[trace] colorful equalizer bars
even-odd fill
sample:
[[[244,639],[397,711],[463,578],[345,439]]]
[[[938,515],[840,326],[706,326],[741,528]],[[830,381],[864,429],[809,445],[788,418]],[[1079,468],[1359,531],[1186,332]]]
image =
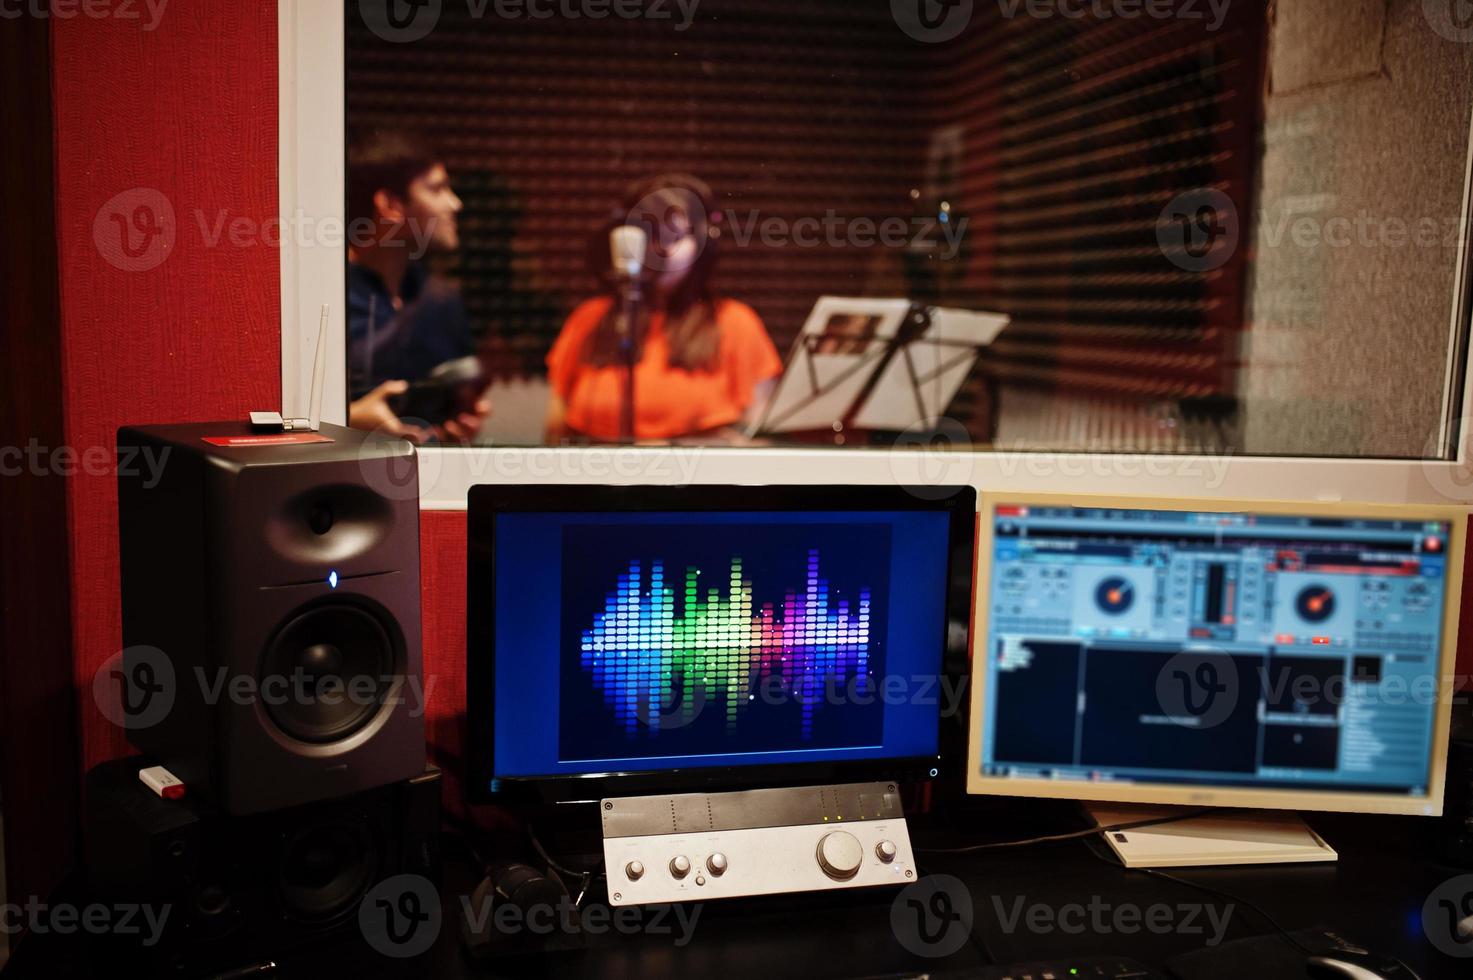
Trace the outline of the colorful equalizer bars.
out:
[[[830,612],[830,583],[819,576],[820,552],[808,551],[805,589],[786,592],[780,606],[768,602],[754,609],[752,583],[743,576],[743,558],[733,555],[725,582],[706,583],[699,568],[686,568],[682,584],[667,575],[664,561],[651,561],[647,579],[641,561],[631,561],[591,627],[581,635],[581,663],[628,736],[636,735],[642,724],[652,737],[661,730],[686,727],[710,706],[722,706],[727,733],[734,733],[743,710],[757,698],[768,678],[782,678],[779,689],[802,707],[802,738],[812,737],[814,714],[831,685],[868,673],[870,656],[871,593],[861,588],[856,606],[841,598]]]

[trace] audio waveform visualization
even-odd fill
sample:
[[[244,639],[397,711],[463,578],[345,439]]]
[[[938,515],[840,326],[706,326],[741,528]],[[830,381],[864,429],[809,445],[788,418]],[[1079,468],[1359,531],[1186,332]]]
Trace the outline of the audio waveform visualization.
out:
[[[668,571],[663,561],[630,561],[590,629],[582,631],[580,661],[627,736],[637,735],[643,721],[652,737],[663,727],[681,728],[710,706],[724,711],[727,733],[735,733],[744,708],[770,678],[779,678],[802,708],[802,738],[811,738],[815,711],[829,685],[867,674],[870,660],[871,592],[861,588],[855,602],[831,596],[830,583],[820,575],[820,555],[817,549],[808,551],[804,588],[786,591],[780,603],[755,604],[752,583],[743,575],[743,558],[732,555],[725,580],[711,585],[698,567],[685,568],[682,581]]]

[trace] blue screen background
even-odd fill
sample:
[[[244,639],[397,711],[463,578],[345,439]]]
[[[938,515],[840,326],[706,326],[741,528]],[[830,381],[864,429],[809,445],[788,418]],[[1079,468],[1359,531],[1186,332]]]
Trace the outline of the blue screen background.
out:
[[[495,601],[495,649],[471,653],[494,658],[496,679],[493,766],[494,778],[556,776],[723,766],[794,764],[928,756],[936,754],[939,710],[934,683],[944,656],[949,520],[945,512],[835,512],[665,513],[505,513],[495,517],[495,596],[468,596],[470,602]],[[818,574],[857,619],[857,591],[870,588],[869,673],[875,678],[871,705],[845,696],[837,707],[821,695],[807,737],[799,737],[799,701],[785,698],[777,708],[754,696],[728,731],[723,710],[704,710],[692,725],[651,732],[645,718],[636,727],[621,719],[586,671],[579,671],[579,640],[607,605],[618,574],[637,560],[647,580],[653,560],[663,560],[670,580],[681,579],[689,566],[724,580],[731,553],[741,554],[756,606],[803,587],[808,555],[819,554]],[[906,696],[878,696],[884,678],[904,678]]]

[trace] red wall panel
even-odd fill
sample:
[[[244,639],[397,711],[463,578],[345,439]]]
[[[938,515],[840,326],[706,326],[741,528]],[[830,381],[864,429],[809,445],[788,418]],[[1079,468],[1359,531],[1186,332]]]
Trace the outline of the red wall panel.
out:
[[[151,31],[144,20],[57,18],[52,25],[56,181],[67,442],[80,452],[112,447],[119,424],[237,417],[280,404],[279,254],[266,224],[277,215],[277,57],[275,5],[195,0],[168,6]],[[126,750],[124,739],[98,712],[90,696],[92,674],[120,645],[115,481],[112,474],[74,476],[69,500],[74,607],[71,624],[85,766]],[[122,247],[119,220],[131,226],[127,248]],[[213,233],[238,218],[235,235]],[[172,234],[161,200],[173,211]]]
[[[427,733],[432,761],[446,771],[447,801],[460,799],[465,701],[467,522],[465,512],[424,512],[421,517],[422,577],[423,666],[427,699]]]

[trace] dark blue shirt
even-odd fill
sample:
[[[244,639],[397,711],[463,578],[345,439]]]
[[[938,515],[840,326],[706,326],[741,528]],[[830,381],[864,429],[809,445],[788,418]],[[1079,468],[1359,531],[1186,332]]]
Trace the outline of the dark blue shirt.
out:
[[[392,297],[378,273],[366,267],[350,262],[347,269],[348,307],[348,353],[350,398],[357,399],[387,380],[419,381],[439,365],[474,353],[465,305],[456,286],[429,274],[421,264],[410,263],[401,286],[402,309],[395,310]]]

